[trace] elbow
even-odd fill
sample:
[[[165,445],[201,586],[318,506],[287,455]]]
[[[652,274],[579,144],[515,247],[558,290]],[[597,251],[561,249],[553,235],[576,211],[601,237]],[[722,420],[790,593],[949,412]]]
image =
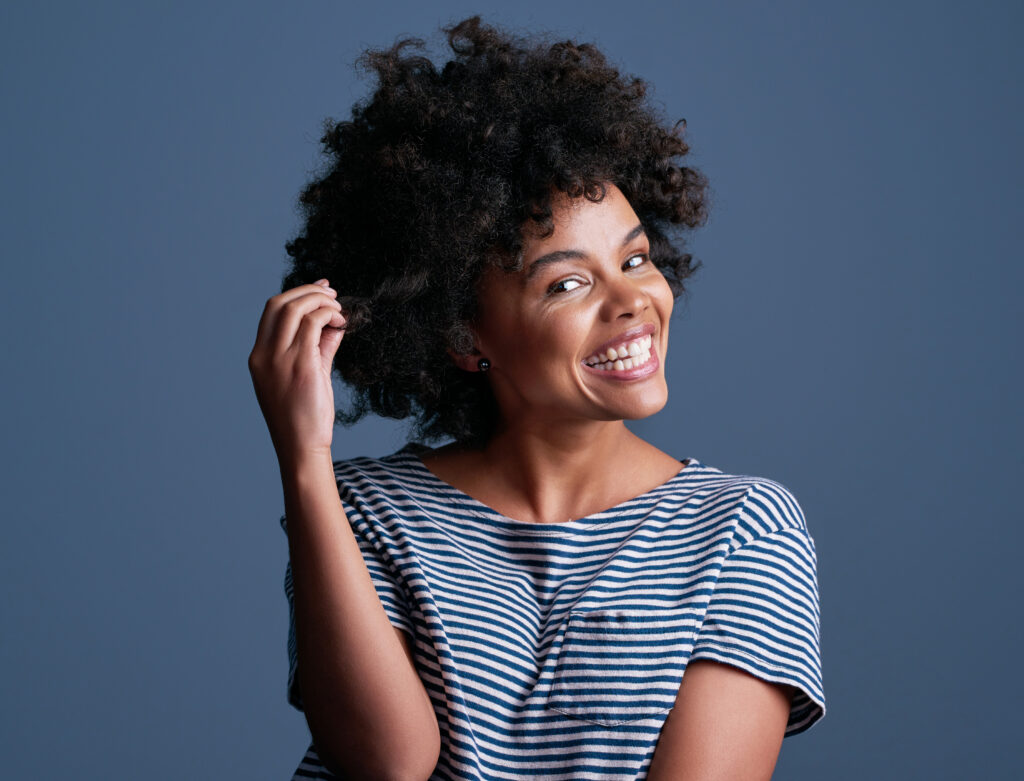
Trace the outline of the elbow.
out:
[[[429,738],[413,752],[406,752],[405,756],[398,758],[398,763],[393,757],[388,766],[366,778],[381,779],[388,781],[429,781],[435,771],[440,755],[440,736],[435,726],[435,730],[428,731]]]
[[[429,781],[434,772],[437,762],[437,757],[435,756],[432,761],[421,761],[417,764],[413,764],[403,769],[389,769],[383,773],[372,776],[375,779],[386,779],[386,781]]]
[[[427,769],[425,765],[408,768],[399,768],[393,767],[384,769],[360,767],[338,766],[325,762],[321,759],[324,766],[339,778],[349,781],[429,781],[436,766],[436,762]]]
[[[321,765],[339,778],[354,781],[426,781],[433,775],[440,756],[442,742],[439,727],[432,708],[427,705],[421,714],[410,708],[389,713],[376,714],[373,720],[350,718],[357,715],[365,716],[358,707],[350,710],[324,705],[314,711],[307,702],[306,718]]]
[[[375,751],[350,752],[342,759],[328,751],[322,751],[317,745],[317,752],[322,765],[333,774],[349,781],[428,781],[433,774],[440,756],[440,741],[439,735],[432,745],[414,754],[407,752],[394,752],[388,756],[381,756]]]

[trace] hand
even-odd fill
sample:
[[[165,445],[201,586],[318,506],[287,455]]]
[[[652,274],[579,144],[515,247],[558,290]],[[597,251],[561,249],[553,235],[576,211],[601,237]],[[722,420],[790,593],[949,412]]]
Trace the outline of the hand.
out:
[[[280,461],[294,460],[303,456],[330,453],[335,417],[334,395],[331,383],[331,371],[334,357],[343,337],[346,320],[336,299],[337,292],[328,286],[327,279],[316,283],[297,286],[269,299],[260,320],[255,344],[247,361],[257,398]]]

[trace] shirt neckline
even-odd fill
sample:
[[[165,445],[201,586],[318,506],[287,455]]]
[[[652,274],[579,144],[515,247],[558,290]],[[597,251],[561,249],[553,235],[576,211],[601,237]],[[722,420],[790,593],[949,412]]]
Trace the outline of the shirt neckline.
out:
[[[419,452],[403,449],[400,453],[405,456],[408,463],[418,474],[467,507],[475,514],[492,522],[519,531],[534,531],[538,533],[550,533],[565,529],[581,528],[613,521],[614,517],[631,506],[653,496],[664,492],[676,483],[686,480],[696,471],[703,466],[698,459],[692,457],[680,462],[683,466],[678,472],[660,485],[608,508],[579,518],[564,522],[533,523],[510,518],[445,481],[433,473],[420,458]]]

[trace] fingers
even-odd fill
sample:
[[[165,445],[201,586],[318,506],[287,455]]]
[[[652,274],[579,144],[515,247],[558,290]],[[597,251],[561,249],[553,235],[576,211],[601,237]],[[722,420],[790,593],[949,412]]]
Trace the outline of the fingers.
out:
[[[270,333],[270,343],[273,354],[280,355],[289,350],[296,341],[299,328],[304,318],[322,308],[329,312],[341,314],[341,306],[333,297],[323,292],[309,292],[293,298],[282,306]]]
[[[309,354],[318,351],[328,370],[344,333],[343,329],[346,323],[344,316],[338,311],[323,306],[303,317],[291,350],[297,350],[302,354]]]
[[[315,283],[300,285],[285,291],[268,299],[259,323],[256,340],[257,345],[277,343],[276,333],[280,318],[285,311],[285,307],[299,298],[313,294],[319,294],[326,295],[333,299],[338,293],[323,280],[323,284]]]

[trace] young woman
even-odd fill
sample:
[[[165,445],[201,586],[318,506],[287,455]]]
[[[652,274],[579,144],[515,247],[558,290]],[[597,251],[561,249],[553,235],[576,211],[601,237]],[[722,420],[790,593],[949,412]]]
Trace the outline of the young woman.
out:
[[[591,45],[515,38],[473,17],[446,30],[454,56],[440,68],[409,50],[414,40],[363,57],[380,82],[347,122],[329,123],[323,140],[330,164],[303,192],[306,224],[287,248],[293,262],[280,294],[267,301],[248,366],[281,466],[290,561],[285,583],[290,609],[288,700],[306,715],[313,740],[295,778],[396,779],[769,779],[784,736],[803,732],[823,716],[815,547],[796,499],[777,481],[735,474],[661,450],[630,433],[623,421],[656,414],[667,402],[665,368],[672,306],[694,268],[677,234],[705,220],[705,178],[681,161],[688,151],[680,124],[665,127],[645,101],[645,83],[619,74]],[[331,460],[334,422],[351,422],[370,412],[415,421],[417,441],[451,440],[435,450],[414,441],[390,457]],[[330,381],[335,369],[354,393],[354,409],[336,414]]]

